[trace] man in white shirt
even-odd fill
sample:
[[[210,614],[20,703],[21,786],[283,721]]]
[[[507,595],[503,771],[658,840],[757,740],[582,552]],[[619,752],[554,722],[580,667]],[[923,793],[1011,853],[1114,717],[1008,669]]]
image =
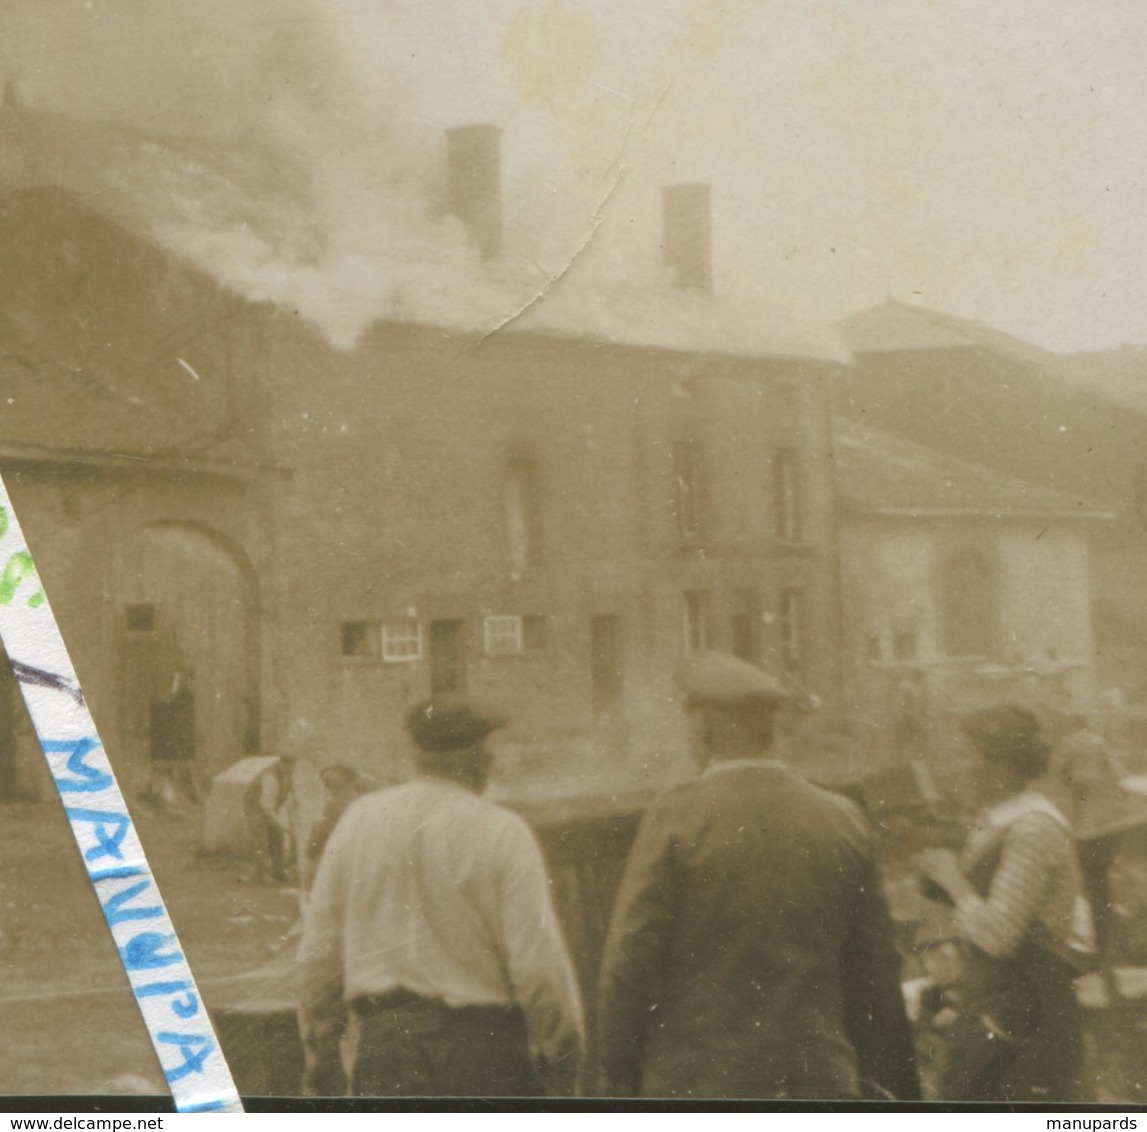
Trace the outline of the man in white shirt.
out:
[[[347,810],[326,846],[314,883],[301,945],[301,1012],[308,1057],[307,1084],[314,1093],[337,1093],[346,1089],[339,1051],[349,1012],[359,1019],[359,1039],[350,1081],[352,1094],[372,1096],[534,1095],[571,1090],[578,1076],[584,1025],[577,984],[552,903],[546,869],[532,832],[520,817],[481,798],[491,763],[484,739],[506,721],[453,697],[442,697],[416,707],[407,718],[407,729],[417,747],[418,775],[412,781],[359,798]]]

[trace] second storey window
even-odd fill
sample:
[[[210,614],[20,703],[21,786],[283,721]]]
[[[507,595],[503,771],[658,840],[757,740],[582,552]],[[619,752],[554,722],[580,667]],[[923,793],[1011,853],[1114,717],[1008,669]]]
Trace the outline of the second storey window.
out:
[[[687,545],[700,543],[704,536],[704,470],[700,445],[693,440],[676,441],[673,446],[674,508],[680,543]]]
[[[506,464],[505,496],[508,548],[511,570],[522,574],[528,567],[542,564],[542,521],[538,469],[535,461],[527,459],[513,459]]]
[[[703,590],[686,590],[683,595],[685,653],[692,653],[706,650],[712,647],[711,609],[711,593]]]
[[[798,450],[791,447],[778,447],[773,449],[771,457],[772,473],[774,525],[775,536],[779,541],[793,543],[802,542],[803,534],[802,499]]]

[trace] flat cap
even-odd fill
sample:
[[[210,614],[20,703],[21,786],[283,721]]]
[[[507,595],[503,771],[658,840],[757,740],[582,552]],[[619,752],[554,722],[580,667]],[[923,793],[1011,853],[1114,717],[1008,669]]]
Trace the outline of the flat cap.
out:
[[[779,703],[792,700],[795,695],[781,681],[761,668],[734,656],[716,651],[704,651],[691,656],[677,673],[677,682],[686,703],[742,704],[753,703]]]
[[[506,717],[488,708],[453,695],[437,697],[419,704],[408,713],[405,723],[407,731],[417,746],[425,752],[439,753],[463,749],[474,746],[490,733],[504,727],[508,721]]]

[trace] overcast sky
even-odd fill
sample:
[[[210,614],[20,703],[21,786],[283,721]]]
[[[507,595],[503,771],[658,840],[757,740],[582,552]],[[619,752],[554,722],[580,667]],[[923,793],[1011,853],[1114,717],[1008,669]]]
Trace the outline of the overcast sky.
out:
[[[595,233],[582,257],[618,268],[639,261],[656,242],[657,185],[701,179],[713,184],[716,293],[742,296],[806,321],[830,321],[891,295],[985,321],[1050,348],[1066,350],[1147,342],[1147,4],[1132,0],[563,0],[0,0],[0,66],[30,104],[229,145],[260,135],[301,154],[313,170],[334,240],[357,240],[379,201],[421,200],[440,159],[441,129],[475,120],[503,126],[508,254],[545,277],[558,273]]]

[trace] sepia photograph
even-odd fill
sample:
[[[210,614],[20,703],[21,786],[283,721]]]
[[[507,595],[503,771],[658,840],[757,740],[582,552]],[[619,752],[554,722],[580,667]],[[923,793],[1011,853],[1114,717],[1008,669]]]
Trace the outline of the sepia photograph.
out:
[[[244,1098],[502,1098],[717,1102],[1122,1105],[1147,1101],[1147,7],[1121,0],[630,0],[0,0],[0,498],[0,539],[17,519],[28,549],[0,562],[0,607],[55,615],[79,685],[4,639],[0,654],[0,1097],[167,1097],[207,1056],[167,1069],[148,1030],[178,1046],[193,1002]],[[106,888],[72,835],[78,821],[107,837],[81,796],[98,773],[69,747],[67,783],[32,705],[45,688],[88,708],[198,989],[166,1010],[162,934],[133,952],[108,927],[162,912]]]

